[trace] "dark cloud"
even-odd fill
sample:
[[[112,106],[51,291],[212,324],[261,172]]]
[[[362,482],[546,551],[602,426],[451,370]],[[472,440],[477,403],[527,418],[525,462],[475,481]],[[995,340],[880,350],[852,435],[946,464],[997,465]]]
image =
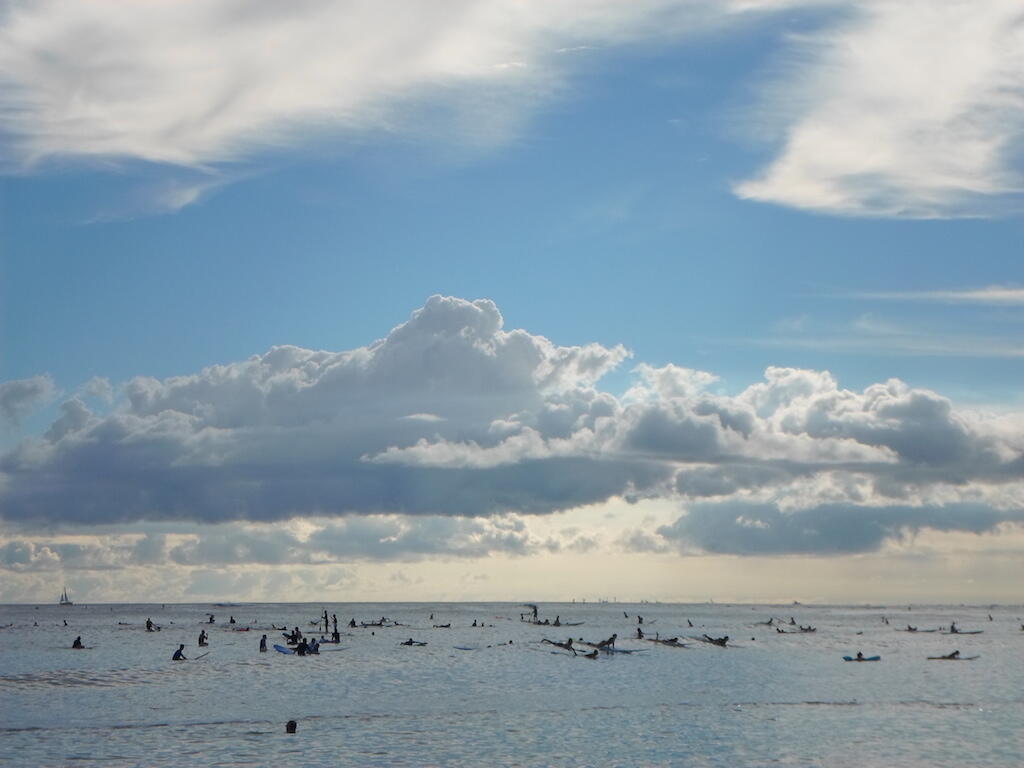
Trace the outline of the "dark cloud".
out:
[[[0,382],[0,425],[4,424],[13,425],[19,423],[20,419],[35,407],[53,396],[55,388],[50,376],[41,375],[30,378]]]
[[[657,532],[660,537],[679,546],[693,546],[710,553],[744,555],[779,555],[796,554],[837,555],[875,551],[887,540],[896,539],[925,530],[968,532],[978,534],[994,531],[1001,523],[1024,521],[1024,508],[1001,510],[982,504],[960,503],[943,506],[910,507],[906,506],[871,507],[846,504],[829,504],[801,510],[783,511],[773,504],[727,502],[719,504],[699,504],[693,506],[673,524],[659,528]]]

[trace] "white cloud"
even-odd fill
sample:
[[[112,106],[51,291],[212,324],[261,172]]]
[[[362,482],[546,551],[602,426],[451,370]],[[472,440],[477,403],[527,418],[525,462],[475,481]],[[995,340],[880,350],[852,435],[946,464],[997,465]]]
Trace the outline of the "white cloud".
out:
[[[754,131],[781,137],[781,151],[762,173],[735,186],[745,198],[840,214],[892,216],[976,215],[1006,209],[1022,188],[1018,164],[1024,85],[1024,14],[1017,0],[860,0],[848,4],[832,0],[642,0],[555,0],[536,2],[456,0],[439,5],[392,0],[299,3],[153,0],[143,4],[107,0],[11,2],[0,22],[0,127],[7,166],[30,170],[42,162],[70,158],[100,163],[135,160],[198,171],[186,179],[170,172],[130,211],[105,216],[133,215],[188,206],[238,172],[238,163],[271,152],[388,135],[429,134],[437,138],[456,136],[461,145],[506,142],[537,106],[557,97],[590,60],[617,46],[649,41],[682,41],[710,30],[737,28],[778,12],[831,7],[816,17],[817,31],[781,42],[791,65],[765,93]]]
[[[853,294],[853,298],[883,300],[935,302],[957,304],[1007,305],[1024,304],[1024,289],[1014,287],[994,285],[983,288],[921,291],[904,291],[872,292]]]
[[[969,518],[986,524],[1018,520],[1024,505],[1024,415],[961,410],[940,394],[891,380],[856,391],[843,389],[829,372],[774,367],[736,395],[709,391],[717,377],[680,366],[638,366],[636,384],[621,399],[596,388],[601,375],[629,357],[624,347],[564,346],[523,330],[507,330],[494,303],[435,296],[379,342],[341,353],[279,346],[262,355],[170,379],[135,378],[120,389],[124,398],[106,415],[96,415],[74,397],[43,436],[26,439],[0,459],[0,513],[12,530],[113,526],[142,521],[170,525],[169,536],[194,523],[293,521],[282,534],[228,533],[132,548],[131,557],[175,555],[182,562],[318,562],[316,557],[403,557],[432,552],[534,551],[542,538],[503,522],[620,499],[761,506],[783,515],[776,520],[743,512],[742,535],[802,536],[820,510],[834,530],[850,530],[871,546],[909,526],[955,529]],[[552,539],[556,548],[585,549],[594,543],[585,535]],[[876,511],[899,506],[901,525],[882,526]],[[626,549],[650,546],[649,531],[626,540]],[[312,517],[345,521],[330,527],[296,522]],[[690,523],[676,533],[698,535]],[[805,550],[821,538],[801,538]]]
[[[985,0],[967,3],[954,0],[866,0],[852,6],[852,19],[823,34],[797,41],[791,68],[767,97],[765,112],[773,115],[784,138],[782,152],[761,175],[736,185],[741,197],[838,214],[924,217],[982,214],[1007,208],[1003,198],[1021,193],[1019,152],[1024,122],[1024,8],[1015,0]]]

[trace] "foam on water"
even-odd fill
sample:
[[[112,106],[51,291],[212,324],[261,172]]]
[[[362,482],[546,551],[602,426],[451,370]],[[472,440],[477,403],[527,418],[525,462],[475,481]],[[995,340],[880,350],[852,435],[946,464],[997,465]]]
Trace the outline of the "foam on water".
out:
[[[525,607],[512,604],[255,604],[234,606],[0,606],[0,648],[0,764],[113,766],[205,764],[227,766],[278,763],[309,765],[855,765],[916,766],[957,763],[979,766],[1017,766],[1023,749],[1019,726],[1024,720],[1024,634],[1015,608],[871,607],[573,604],[541,605],[541,617],[586,622],[574,627],[535,626],[518,619]],[[261,633],[272,643],[284,641],[270,623],[307,630],[324,608],[338,614],[343,648],[314,658],[257,652]],[[542,638],[600,640],[618,632],[618,647],[642,652],[584,659],[540,642]],[[945,627],[954,619],[964,629],[985,629],[985,634],[959,637],[895,631],[902,626]],[[792,615],[818,632],[786,635],[756,622]],[[685,649],[634,640],[637,612],[645,616],[644,632],[687,641]],[[937,664],[925,658],[955,650],[982,658],[965,664]],[[367,621],[384,615],[407,625],[347,629],[348,618]],[[702,634],[729,635],[739,647],[725,649],[689,640]],[[846,664],[840,658],[858,651],[883,657],[877,664]],[[210,651],[204,659],[177,664],[169,658],[180,642],[189,657]],[[195,647],[200,629],[210,632],[209,648]],[[71,641],[80,634],[90,650],[70,650]],[[299,720],[299,734],[284,734],[287,719]],[[409,636],[429,643],[422,648],[399,645]],[[227,615],[253,631],[229,631]],[[148,616],[163,628],[159,633],[143,631]],[[217,625],[205,624],[206,613],[217,613]],[[452,629],[431,628],[451,621]]]

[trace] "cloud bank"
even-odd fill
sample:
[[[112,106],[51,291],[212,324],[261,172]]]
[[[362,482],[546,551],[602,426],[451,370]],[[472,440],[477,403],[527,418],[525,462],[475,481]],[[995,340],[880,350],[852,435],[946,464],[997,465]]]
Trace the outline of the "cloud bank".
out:
[[[572,78],[587,74],[578,51],[601,57],[618,46],[685,41],[697,35],[747,26],[783,13],[815,10],[816,31],[782,39],[776,76],[751,72],[751,82],[760,83],[759,106],[747,119],[747,131],[770,141],[774,157],[734,188],[740,197],[835,214],[914,217],[983,215],[1019,209],[1021,142],[1024,118],[1024,11],[1016,0],[862,0],[847,3],[825,0],[646,0],[624,3],[613,0],[447,2],[440,6],[392,0],[288,3],[212,0],[200,4],[158,0],[136,5],[109,0],[10,0],[0,18],[0,127],[8,166],[24,170],[65,158],[96,162],[141,161],[197,171],[185,180],[171,172],[152,207],[182,208],[224,182],[232,164],[274,152],[340,141],[363,141],[373,134],[458,136],[460,144],[507,142],[537,107],[558,97]]]
[[[22,538],[44,530],[85,530],[160,523],[179,533],[197,523],[234,525],[158,551],[175,563],[233,562],[231,552],[252,562],[319,562],[316,558],[397,558],[441,554],[462,556],[592,547],[595,542],[575,533],[551,540],[529,532],[529,517],[616,500],[677,500],[684,512],[674,525],[634,532],[623,548],[687,549],[744,554],[867,551],[919,529],[986,532],[1021,520],[1024,501],[1024,417],[963,411],[937,393],[890,379],[858,391],[843,389],[828,372],[777,367],[734,395],[718,391],[714,374],[676,366],[636,366],[634,386],[619,396],[599,389],[600,378],[629,359],[628,349],[595,344],[566,347],[524,330],[507,330],[494,302],[435,296],[380,341],[341,353],[281,346],[250,359],[164,380],[138,376],[119,387],[120,399],[101,414],[73,396],[43,435],[26,439],[0,458],[0,512],[10,540],[5,563],[46,563],[69,556],[40,540],[35,551]],[[253,533],[247,526],[311,519],[325,520],[317,532]]]

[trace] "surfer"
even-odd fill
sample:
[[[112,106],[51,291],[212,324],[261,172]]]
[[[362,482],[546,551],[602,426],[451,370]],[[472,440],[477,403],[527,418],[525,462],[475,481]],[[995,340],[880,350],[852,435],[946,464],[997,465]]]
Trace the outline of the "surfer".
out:
[[[573,641],[571,637],[564,643],[543,638],[542,642],[554,645],[568,651],[572,652],[574,656],[578,655],[573,646]]]
[[[856,661],[863,661],[865,660],[862,652],[858,651],[855,657]]]
[[[536,621],[538,618],[538,608],[536,605],[532,606],[533,619]]]
[[[943,659],[952,660],[958,659],[960,655],[960,650],[956,650],[949,654],[942,657]]]
[[[229,616],[229,624],[235,624],[236,622],[233,616]]]
[[[692,628],[694,626],[691,620],[687,619],[688,627]]]
[[[72,649],[85,649],[83,644],[80,636],[75,638],[75,639],[72,645]]]
[[[954,634],[959,632],[959,629],[957,627],[955,622],[951,622],[949,630],[950,634]]]
[[[309,646],[306,640],[303,637],[298,643],[295,649],[296,654],[300,656],[305,656],[309,650]]]
[[[146,618],[146,631],[151,632],[155,631],[155,625],[150,618]]]
[[[591,652],[586,654],[583,654],[584,658],[593,659],[597,659],[598,657],[598,650],[596,649]]]
[[[340,634],[336,625],[332,633],[332,637],[331,642],[336,644],[340,643]]]
[[[171,659],[177,661],[182,660],[187,660],[183,653],[184,644],[180,644],[178,649],[174,653]]]
[[[404,646],[424,646],[427,644],[426,642],[416,641],[410,638],[400,644]]]
[[[724,636],[720,638],[713,638],[706,634],[702,634],[705,641],[725,648],[729,639],[729,636]]]
[[[917,631],[917,627],[912,626],[908,624],[907,627],[906,631],[911,632],[915,632]]]
[[[332,619],[333,633],[336,637],[338,634],[338,620],[336,614],[332,614]],[[338,642],[338,640],[335,641]]]
[[[260,641],[259,648],[259,652],[267,652],[267,635],[263,634]]]
[[[215,622],[215,615],[211,613],[212,614],[208,614],[208,624],[214,624]]]
[[[198,640],[198,646],[202,647],[208,645],[208,636],[205,630],[201,630]]]
[[[611,648],[615,648],[615,642],[617,638],[617,634],[613,634],[612,636],[605,640],[601,641],[596,646],[601,649]]]
[[[644,639],[644,634],[642,630],[638,626],[637,631],[637,636],[636,634],[637,639]]]
[[[356,628],[356,622],[354,618],[352,618],[349,623],[348,626],[351,628]]]

